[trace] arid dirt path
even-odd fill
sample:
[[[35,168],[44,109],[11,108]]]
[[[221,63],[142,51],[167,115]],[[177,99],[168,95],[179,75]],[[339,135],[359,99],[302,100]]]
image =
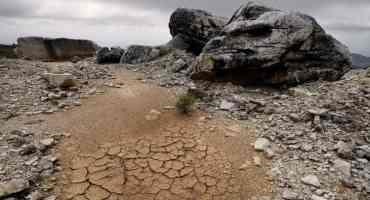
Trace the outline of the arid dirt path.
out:
[[[256,154],[251,145],[254,141],[254,126],[224,119],[208,119],[204,113],[195,113],[189,117],[181,116],[174,110],[164,108],[175,105],[175,92],[148,84],[143,83],[135,78],[135,74],[126,72],[118,76],[117,80],[126,84],[121,88],[111,89],[103,95],[98,95],[83,101],[83,107],[54,115],[48,119],[48,126],[70,134],[58,148],[58,152],[63,170],[60,174],[57,192],[63,199],[85,200],[122,199],[166,199],[170,200],[179,199],[241,199],[245,200],[266,195],[271,196],[271,183],[266,175],[267,165],[260,154],[263,167],[256,166],[253,161]]]

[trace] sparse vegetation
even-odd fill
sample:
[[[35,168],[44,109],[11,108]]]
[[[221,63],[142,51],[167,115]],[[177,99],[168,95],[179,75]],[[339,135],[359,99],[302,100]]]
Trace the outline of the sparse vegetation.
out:
[[[193,109],[193,107],[196,101],[196,97],[194,95],[187,93],[179,96],[176,103],[176,107],[177,111],[181,114],[189,114]]]

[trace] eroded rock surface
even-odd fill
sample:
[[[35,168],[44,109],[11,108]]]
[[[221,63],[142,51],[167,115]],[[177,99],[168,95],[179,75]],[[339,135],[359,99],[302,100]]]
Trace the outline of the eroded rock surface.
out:
[[[16,45],[4,45],[0,44],[0,59],[1,57],[8,58],[15,58],[17,57],[15,53],[15,51]]]
[[[98,64],[108,64],[119,63],[121,59],[121,58],[125,51],[122,49],[118,47],[113,47],[110,49],[106,47],[102,48],[97,51],[97,58],[96,60]]]
[[[17,56],[34,60],[67,60],[72,58],[76,56],[83,57],[90,57],[94,56],[98,46],[94,42],[87,40],[82,40],[62,38],[58,38],[54,39],[50,38],[34,37],[22,37],[17,40],[18,45],[16,50]]]
[[[204,46],[209,40],[217,35],[221,30],[227,21],[225,18],[215,16],[205,11],[193,9],[179,8],[172,14],[170,20],[169,24],[171,35],[174,37],[179,37],[189,45],[188,50],[195,54],[199,54]]]
[[[337,80],[341,77],[350,69],[351,63],[351,56],[348,48],[331,36],[327,34],[321,26],[310,16],[304,14],[277,10],[253,3],[247,3],[236,12],[227,25],[223,28],[222,32],[208,42],[204,48],[198,62],[194,64],[193,78],[198,79],[225,79],[244,84],[254,84],[259,83],[270,84],[296,84],[309,81],[321,79],[333,81]]]
[[[120,63],[127,64],[138,64],[148,62],[160,57],[161,53],[161,49],[159,47],[155,47],[139,45],[133,45],[129,47],[128,48],[121,58]]]

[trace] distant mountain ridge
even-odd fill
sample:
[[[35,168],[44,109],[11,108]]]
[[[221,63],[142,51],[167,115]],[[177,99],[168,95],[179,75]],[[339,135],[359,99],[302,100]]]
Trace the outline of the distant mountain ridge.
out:
[[[353,53],[352,56],[352,61],[354,70],[355,69],[362,69],[369,68],[370,66],[370,57],[365,56],[360,54]]]

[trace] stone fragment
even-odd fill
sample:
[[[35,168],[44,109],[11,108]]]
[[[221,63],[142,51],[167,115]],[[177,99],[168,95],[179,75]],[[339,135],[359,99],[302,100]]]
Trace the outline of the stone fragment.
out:
[[[336,169],[343,177],[347,178],[351,177],[351,163],[348,162],[344,160],[340,159],[337,159],[333,161],[333,165],[334,169]]]
[[[72,74],[66,73],[61,74],[53,73],[44,73],[43,76],[43,78],[47,81],[49,86],[52,87],[68,88],[73,87],[77,85],[76,79]]]
[[[180,58],[181,59],[176,60],[171,68],[171,72],[176,73],[177,73],[187,68],[188,66],[186,62],[184,60]]]
[[[286,189],[287,190],[284,190],[282,195],[283,199],[290,200],[298,200],[298,196],[299,196],[298,194],[290,190]]]
[[[232,109],[235,105],[234,103],[224,100],[222,100],[220,105],[220,109],[223,110],[227,111]]]
[[[309,97],[314,96],[314,94],[307,90],[303,88],[296,87],[294,88],[289,88],[288,93],[293,96],[296,97]]]
[[[3,198],[8,196],[22,191],[28,188],[29,188],[29,183],[27,180],[21,179],[13,179],[12,181],[0,183],[0,198]]]
[[[253,159],[254,164],[257,166],[261,166],[262,164],[261,158],[257,156],[254,156]]]
[[[266,151],[269,147],[270,149],[271,144],[269,140],[265,138],[259,138],[255,141],[254,146],[255,150],[260,151]]]
[[[351,159],[352,157],[352,147],[351,145],[346,143],[342,141],[338,142],[335,146],[335,147],[337,150],[337,152],[338,156],[344,159]]]
[[[39,191],[35,190],[37,191],[34,191],[29,195],[28,196],[29,199],[32,200],[40,200],[44,198],[43,194]]]
[[[49,139],[44,139],[40,141],[40,145],[41,144],[47,147],[52,146],[54,143],[54,139],[52,138],[47,138]]]
[[[317,176],[313,175],[308,175],[304,177],[301,180],[304,184],[316,187],[318,188],[321,185],[319,180]]]
[[[36,152],[37,152],[37,148],[34,144],[31,144],[27,145],[23,145],[21,150],[20,153],[19,151],[20,155],[24,156],[32,154]]]
[[[311,200],[328,200],[325,198],[320,196],[314,195],[312,195],[311,198]]]
[[[150,111],[148,115],[145,116],[145,119],[148,121],[153,121],[158,120],[161,114],[162,113],[158,111],[153,109],[153,110]]]

